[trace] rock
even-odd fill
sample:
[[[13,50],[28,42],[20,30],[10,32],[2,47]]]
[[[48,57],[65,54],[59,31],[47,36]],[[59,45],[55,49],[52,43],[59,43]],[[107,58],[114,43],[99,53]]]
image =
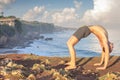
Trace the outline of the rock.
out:
[[[87,72],[92,72],[92,70],[87,70]]]
[[[13,62],[9,62],[7,65],[7,67],[13,67]]]
[[[36,80],[36,76],[35,78],[34,74],[30,74],[27,79],[28,80]]]
[[[53,73],[53,77],[55,77],[55,78],[59,76],[60,74],[60,73],[56,71]]]
[[[44,39],[44,36],[41,36],[38,38],[43,39]]]
[[[40,65],[38,64],[34,64],[32,68],[32,70],[40,70]]]
[[[65,61],[62,60],[58,63],[61,64],[65,64]]]
[[[53,40],[53,38],[45,38],[46,41],[51,40]]]
[[[22,71],[20,70],[14,70],[10,73],[13,75],[17,75],[22,73]]]
[[[56,77],[55,80],[60,80],[60,78],[58,77]]]
[[[68,79],[64,76],[60,74],[60,73],[56,71],[56,72],[53,73],[53,78],[54,76],[55,80],[70,80]]]
[[[113,73],[107,73],[106,75],[99,77],[99,80],[119,80],[117,77],[117,75]]]
[[[24,78],[24,76],[22,74],[18,73],[14,75],[13,76],[10,72],[10,74],[5,75],[5,79],[14,80],[23,80]]]
[[[49,65],[50,63],[50,62],[47,58],[45,61],[45,64]]]
[[[3,76],[7,75],[7,72],[6,71],[1,71],[1,75],[5,75]]]
[[[55,71],[56,73],[56,69],[51,69],[50,72],[52,75]]]
[[[6,65],[10,62],[13,62],[12,59],[8,58],[3,59],[0,63],[2,65]]]
[[[87,73],[83,71],[82,74],[86,74]]]
[[[32,70],[35,74],[38,73],[42,73],[45,69],[45,65],[43,64],[34,64],[32,68]]]
[[[17,65],[16,68],[21,69],[25,67],[22,65]]]

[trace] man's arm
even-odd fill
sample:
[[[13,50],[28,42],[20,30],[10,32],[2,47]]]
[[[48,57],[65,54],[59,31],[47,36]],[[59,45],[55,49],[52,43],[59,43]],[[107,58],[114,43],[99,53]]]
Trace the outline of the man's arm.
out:
[[[99,67],[96,69],[101,70],[102,70],[106,69],[108,64],[109,58],[109,51],[108,42],[106,40],[104,43],[105,52],[104,55],[105,56],[104,59],[104,66],[103,67]]]
[[[102,50],[101,59],[100,63],[95,63],[94,66],[98,66],[102,65],[105,57],[105,55],[104,50],[103,52]]]

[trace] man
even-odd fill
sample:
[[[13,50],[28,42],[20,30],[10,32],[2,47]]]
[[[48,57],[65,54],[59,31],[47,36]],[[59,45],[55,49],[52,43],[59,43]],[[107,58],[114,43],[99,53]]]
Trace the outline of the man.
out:
[[[101,70],[102,70],[106,69],[108,64],[109,58],[109,54],[112,52],[113,48],[113,43],[110,42],[108,38],[108,34],[104,27],[100,26],[96,25],[98,26],[91,25],[93,26],[84,26],[79,28],[70,38],[67,42],[67,45],[70,53],[71,59],[71,61],[66,64],[68,65],[65,69],[69,70],[70,69],[75,69],[76,67],[76,62],[75,64],[76,58],[76,52],[74,48],[74,47],[80,40],[81,39],[86,37],[92,33],[97,37],[100,43],[102,50],[101,59],[100,63],[97,63],[93,65],[95,66],[99,66],[103,64],[104,61],[104,65],[101,67],[96,68],[96,69]]]

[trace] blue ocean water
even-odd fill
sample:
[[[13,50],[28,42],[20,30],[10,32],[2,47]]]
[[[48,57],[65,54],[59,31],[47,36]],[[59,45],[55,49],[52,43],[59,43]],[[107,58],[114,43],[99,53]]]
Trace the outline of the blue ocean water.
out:
[[[33,41],[34,42],[30,44],[30,46],[23,48],[16,47],[12,50],[18,50],[20,54],[21,53],[31,53],[42,56],[53,56],[64,57],[69,56],[69,53],[66,43],[69,38],[74,32],[76,30],[63,30],[63,31],[46,34],[40,34],[46,38],[53,38],[53,40],[47,40],[47,41],[44,39],[37,39]],[[88,57],[99,56],[101,52],[101,47],[100,47],[98,39],[93,35],[92,34],[86,38],[83,39],[79,41],[80,42],[76,45],[75,46],[76,53],[77,57]],[[114,55],[119,55],[119,53],[120,49],[119,51],[116,47],[112,53],[113,54],[114,52]],[[117,40],[112,40],[115,42],[118,40],[116,39]],[[119,45],[116,46],[119,47]]]

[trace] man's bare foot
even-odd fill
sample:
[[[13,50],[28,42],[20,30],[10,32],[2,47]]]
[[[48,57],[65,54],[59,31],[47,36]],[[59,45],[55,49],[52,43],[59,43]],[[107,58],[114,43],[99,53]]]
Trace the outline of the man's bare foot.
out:
[[[107,68],[103,67],[99,67],[95,69],[99,70],[105,70]]]
[[[95,63],[94,66],[99,66],[103,64],[100,63]]]
[[[64,64],[66,65],[71,65],[71,62],[67,62],[67,63]]]
[[[68,66],[64,68],[66,69],[64,70],[69,70],[74,69],[77,67],[75,66]]]

